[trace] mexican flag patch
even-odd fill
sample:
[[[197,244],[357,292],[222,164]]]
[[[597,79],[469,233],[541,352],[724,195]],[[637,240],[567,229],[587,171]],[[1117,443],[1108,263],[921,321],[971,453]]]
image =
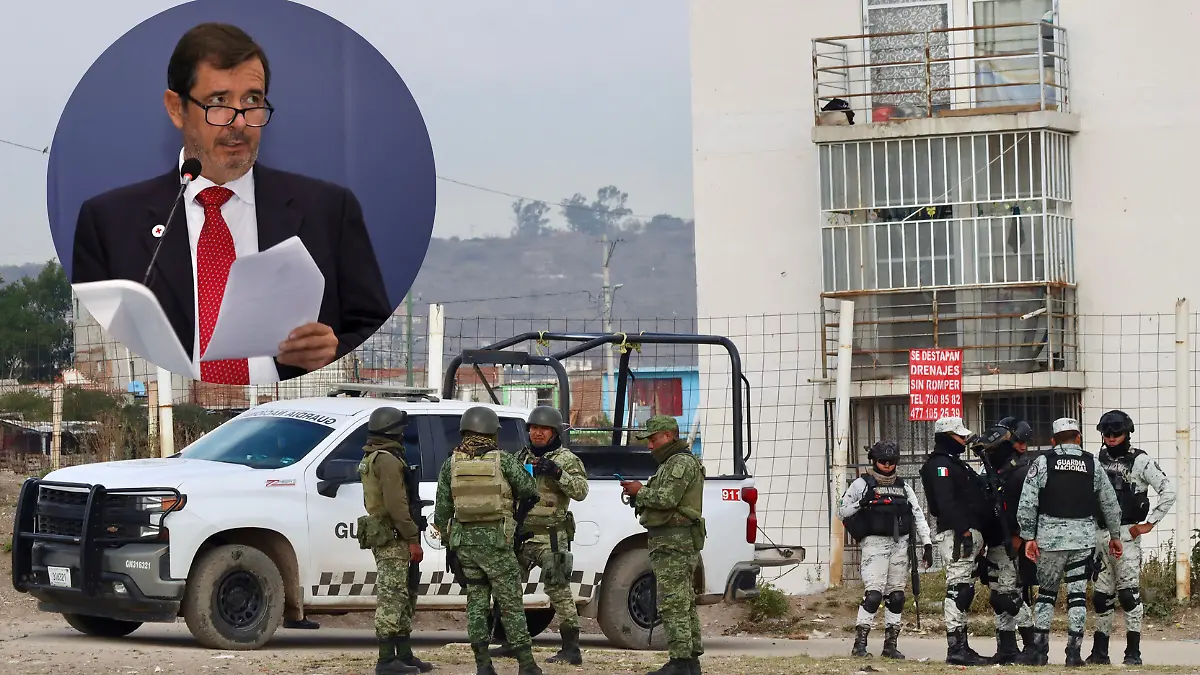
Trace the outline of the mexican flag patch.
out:
[[[940,477],[948,477],[948,467],[937,467],[937,475]]]

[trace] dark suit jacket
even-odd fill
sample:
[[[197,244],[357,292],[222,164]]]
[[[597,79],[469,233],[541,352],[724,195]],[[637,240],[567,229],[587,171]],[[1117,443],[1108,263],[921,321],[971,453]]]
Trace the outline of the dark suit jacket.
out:
[[[320,180],[255,164],[254,170],[258,247],[261,252],[294,235],[300,238],[324,276],[325,284],[318,322],[331,326],[338,339],[338,358],[351,351],[376,332],[393,311],[357,199],[349,189]],[[164,175],[94,196],[82,204],[75,232],[71,282],[78,283],[114,279],[128,279],[141,283],[158,241],[150,232],[156,224],[165,224],[180,186],[178,170],[173,169]],[[193,273],[186,217],[181,203],[163,240],[149,283],[187,354],[191,353],[195,332]],[[275,362],[281,379],[300,376],[305,370]]]

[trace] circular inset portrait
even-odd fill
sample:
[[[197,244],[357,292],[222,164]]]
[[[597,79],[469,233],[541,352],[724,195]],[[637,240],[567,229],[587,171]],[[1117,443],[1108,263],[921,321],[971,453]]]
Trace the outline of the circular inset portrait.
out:
[[[428,132],[416,102],[396,69],[365,39],[327,14],[287,0],[195,0],[155,15],[125,33],[96,60],[73,91],[60,118],[51,146],[48,171],[48,214],[57,253],[82,305],[112,337],[156,366],[209,383],[264,384],[293,378],[327,365],[358,347],[388,319],[410,288],[426,255],[432,233],[436,197],[434,157]]]

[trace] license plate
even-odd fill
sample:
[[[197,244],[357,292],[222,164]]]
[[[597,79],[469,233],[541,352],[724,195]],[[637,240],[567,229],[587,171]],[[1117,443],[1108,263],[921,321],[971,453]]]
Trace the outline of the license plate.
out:
[[[50,585],[56,587],[69,588],[72,586],[71,581],[71,570],[67,567],[52,567],[47,567]]]

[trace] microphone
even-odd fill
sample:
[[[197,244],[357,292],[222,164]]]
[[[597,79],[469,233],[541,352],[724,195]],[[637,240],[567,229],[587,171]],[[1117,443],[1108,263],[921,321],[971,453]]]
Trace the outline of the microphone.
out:
[[[182,183],[173,204],[172,208],[164,225],[163,231],[156,246],[146,270],[143,281],[143,286],[148,286],[151,273],[160,250],[182,196],[188,185],[200,175],[202,168],[201,162],[193,157],[184,161],[181,167],[180,172]]]

